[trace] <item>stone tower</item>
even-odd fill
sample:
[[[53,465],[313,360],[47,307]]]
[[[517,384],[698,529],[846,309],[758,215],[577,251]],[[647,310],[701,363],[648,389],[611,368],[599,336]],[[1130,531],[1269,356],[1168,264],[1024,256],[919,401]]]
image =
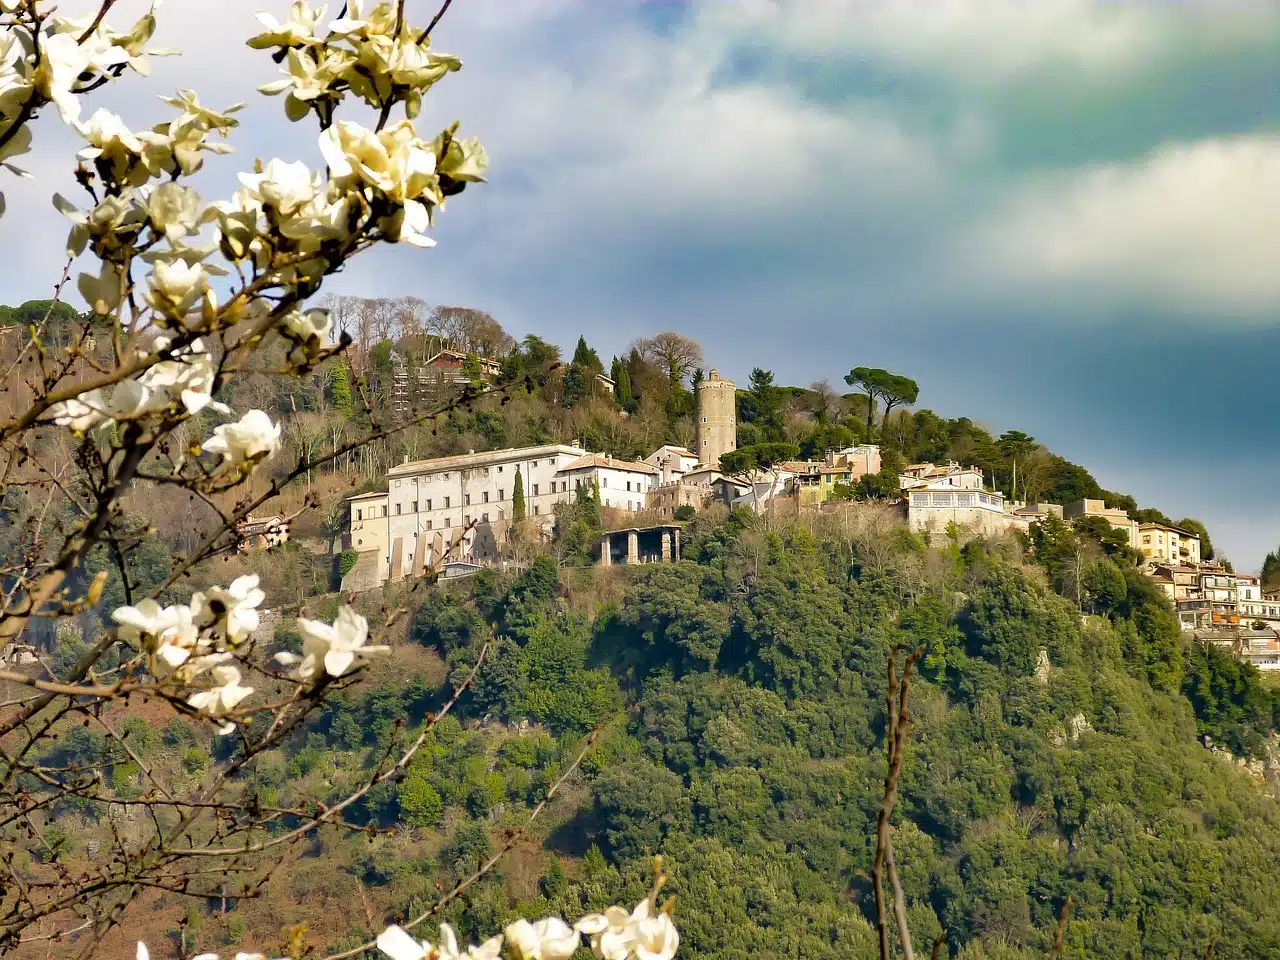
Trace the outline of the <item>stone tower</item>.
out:
[[[697,386],[697,414],[695,452],[700,463],[716,466],[722,454],[736,449],[736,392],[734,382],[722,379],[717,371],[713,369]]]

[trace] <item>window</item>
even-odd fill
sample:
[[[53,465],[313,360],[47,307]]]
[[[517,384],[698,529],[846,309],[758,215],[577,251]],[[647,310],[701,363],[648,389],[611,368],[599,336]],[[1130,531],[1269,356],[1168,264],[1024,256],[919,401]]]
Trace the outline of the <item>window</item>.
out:
[[[539,494],[539,485],[535,483],[532,486],[532,492],[535,497]]]
[[[471,503],[471,494],[464,494],[464,505],[469,506]]]
[[[398,502],[395,506],[395,511],[396,515],[401,515],[402,510],[401,509],[402,505]]]
[[[539,466],[539,462],[538,460],[534,460],[533,462],[532,460],[532,467],[536,468],[537,467]]]
[[[484,469],[484,476],[487,477],[490,475],[490,468],[486,467]]]
[[[489,523],[489,515],[486,511],[485,513],[483,513],[481,518],[481,522],[486,524]]]
[[[503,473],[504,468],[500,464],[497,468],[498,473]]]
[[[471,521],[470,515],[464,515],[463,519],[464,521],[464,525],[469,525]]]
[[[607,477],[602,477],[601,480],[601,486],[607,488]]]
[[[626,486],[626,488],[627,492],[631,492],[632,487],[631,482],[632,481],[627,481]]]
[[[1143,540],[1144,544],[1150,544],[1151,540],[1151,539],[1150,535],[1144,535]]]
[[[426,501],[426,510],[431,512],[432,508],[432,501],[429,497]]]
[[[707,418],[702,416],[701,421],[704,424],[708,423],[707,422]]]
[[[447,530],[451,525],[451,521],[450,519],[446,517],[444,521],[444,526]]]
[[[484,503],[488,503],[490,498],[489,492],[485,490],[482,494],[482,499]]]
[[[540,509],[538,505],[534,505],[533,509],[533,513],[535,516],[539,514]]]
[[[575,478],[574,482],[575,490],[581,490],[581,478]]]
[[[384,519],[387,515],[387,507],[382,505],[381,510],[381,514]]]
[[[499,488],[497,492],[499,501],[505,500],[504,492],[505,494],[504,488]]]
[[[426,523],[426,528],[428,531],[432,530],[433,524],[432,520],[427,520]]]
[[[363,511],[361,510],[357,510],[357,520],[363,520]]]
[[[398,488],[401,486],[401,480],[397,479],[395,482],[394,486]]]
[[[416,514],[419,510],[418,511],[419,501],[412,501],[412,512]]]
[[[447,496],[444,499],[444,508],[447,509],[450,507],[451,498]]]

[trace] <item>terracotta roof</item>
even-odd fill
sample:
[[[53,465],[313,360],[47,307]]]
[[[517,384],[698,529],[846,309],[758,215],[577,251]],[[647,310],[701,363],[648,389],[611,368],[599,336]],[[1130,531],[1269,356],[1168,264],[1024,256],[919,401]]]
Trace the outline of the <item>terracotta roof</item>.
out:
[[[1199,535],[1192,532],[1174,525],[1155,522],[1147,522],[1140,525],[1140,530],[1159,529],[1175,532],[1188,537],[1192,537],[1199,539]]]
[[[562,467],[558,472],[566,472],[591,468],[602,468],[649,474],[657,474],[661,472],[655,467],[647,463],[621,461],[598,454],[588,454]]]

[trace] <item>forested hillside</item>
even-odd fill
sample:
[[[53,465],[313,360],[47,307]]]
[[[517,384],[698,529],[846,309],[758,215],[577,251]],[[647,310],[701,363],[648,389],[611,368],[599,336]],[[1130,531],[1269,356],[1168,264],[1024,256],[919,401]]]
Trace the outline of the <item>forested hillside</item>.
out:
[[[319,951],[348,949],[423,906],[510,843],[508,856],[445,911],[464,938],[481,938],[514,916],[573,915],[644,895],[654,852],[666,855],[685,957],[727,959],[877,957],[869,875],[884,779],[889,652],[922,650],[893,838],[918,954],[982,960],[1046,957],[1067,897],[1066,958],[1280,957],[1280,809],[1259,770],[1272,756],[1280,699],[1250,666],[1181,637],[1170,605],[1104,528],[1047,521],[1027,539],[924,542],[887,513],[873,481],[838,508],[793,518],[710,511],[686,523],[682,564],[605,570],[586,566],[588,548],[606,519],[587,496],[560,516],[554,541],[518,575],[485,571],[455,584],[392,585],[354,600],[375,626],[403,606],[390,653],[286,741],[237,772],[234,786],[253,809],[333,804],[429,718],[488,649],[475,681],[401,777],[376,785],[352,809],[357,832],[325,826],[288,855],[252,899],[146,892],[115,948],[139,936],[193,953],[305,921],[304,942]],[[290,486],[300,534],[333,543],[344,524],[339,500],[401,458],[581,437],[594,448],[630,457],[692,433],[692,384],[706,361],[696,343],[643,341],[608,369],[584,340],[568,362],[536,336],[513,342],[479,316],[472,350],[506,351],[496,389],[434,421],[397,433]],[[814,455],[869,437],[883,444],[888,462],[955,459],[981,466],[1008,492],[1033,501],[1097,497],[1142,512],[1027,436],[919,410],[878,408],[866,392],[780,387],[760,368],[738,395],[742,443],[787,441]],[[392,352],[431,351],[395,325],[358,332],[353,358],[286,394],[269,378],[242,380],[253,405],[281,414],[294,456],[314,453],[392,417]],[[238,744],[153,703],[113,718],[129,733],[130,756],[94,728],[68,725],[44,761],[49,770],[110,769],[103,787],[125,801],[139,797],[141,763],[161,782],[191,787],[234,761]],[[276,612],[272,649],[298,651],[294,616],[335,617],[334,557],[291,542],[285,550],[218,560],[173,588],[174,597],[243,572],[259,573]],[[26,883],[53,857],[89,865],[108,837],[130,826],[65,795],[10,867]],[[202,506],[156,498],[120,520],[149,530],[127,558],[135,593],[161,582]],[[101,613],[122,603],[123,586],[109,574],[100,607],[48,640],[55,676],[107,627]],[[36,509],[16,486],[5,491],[8,536]],[[563,785],[524,836],[513,836],[565,773]],[[593,372],[611,372],[617,396],[601,394]],[[450,400],[443,392],[413,398],[419,409]],[[591,732],[597,737],[577,770],[571,767]],[[79,576],[111,569],[103,556]],[[262,471],[282,476],[293,456]]]
[[[898,527],[885,531],[871,506],[811,526],[740,515],[701,518],[689,526],[681,565],[577,572],[562,579],[546,557],[509,582],[489,572],[424,597],[390,663],[239,778],[266,805],[331,800],[442,700],[448,675],[467,672],[492,631],[492,650],[474,686],[399,782],[378,787],[360,803],[357,820],[388,831],[372,838],[324,830],[298,860],[276,873],[259,900],[189,909],[188,942],[206,947],[325,909],[310,933],[320,947],[357,943],[381,920],[421,905],[494,851],[564,770],[587,732],[601,727],[600,740],[525,841],[447,912],[459,929],[475,936],[513,915],[570,914],[642,895],[653,851],[667,855],[687,957],[874,957],[868,875],[884,770],[886,666],[892,647],[924,648],[893,841],[917,941],[926,947],[944,932],[949,956],[1011,960],[1046,956],[1062,902],[1073,898],[1066,957],[1275,957],[1280,950],[1280,905],[1273,893],[1280,855],[1280,810],[1261,785],[1198,741],[1204,730],[1254,746],[1274,722],[1274,702],[1252,679],[1212,672],[1237,666],[1209,650],[1182,652],[1160,597],[1135,594],[1102,615],[1085,615],[1052,592],[1015,542],[923,545]],[[142,759],[190,778],[229,758],[230,740],[215,745],[177,719],[137,729]],[[92,735],[67,735],[62,760],[89,761],[109,748]],[[73,829],[77,810],[58,820],[70,856],[102,825]],[[182,899],[160,897],[147,922],[177,924]],[[289,649],[297,639],[282,625],[275,643]]]

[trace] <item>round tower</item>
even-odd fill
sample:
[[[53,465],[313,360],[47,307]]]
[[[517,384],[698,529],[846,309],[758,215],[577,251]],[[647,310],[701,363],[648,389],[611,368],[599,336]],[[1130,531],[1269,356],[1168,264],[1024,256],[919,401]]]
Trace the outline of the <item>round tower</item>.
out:
[[[736,390],[734,381],[722,379],[717,371],[713,369],[697,386],[697,414],[695,451],[700,463],[717,466],[721,455],[736,449]]]

